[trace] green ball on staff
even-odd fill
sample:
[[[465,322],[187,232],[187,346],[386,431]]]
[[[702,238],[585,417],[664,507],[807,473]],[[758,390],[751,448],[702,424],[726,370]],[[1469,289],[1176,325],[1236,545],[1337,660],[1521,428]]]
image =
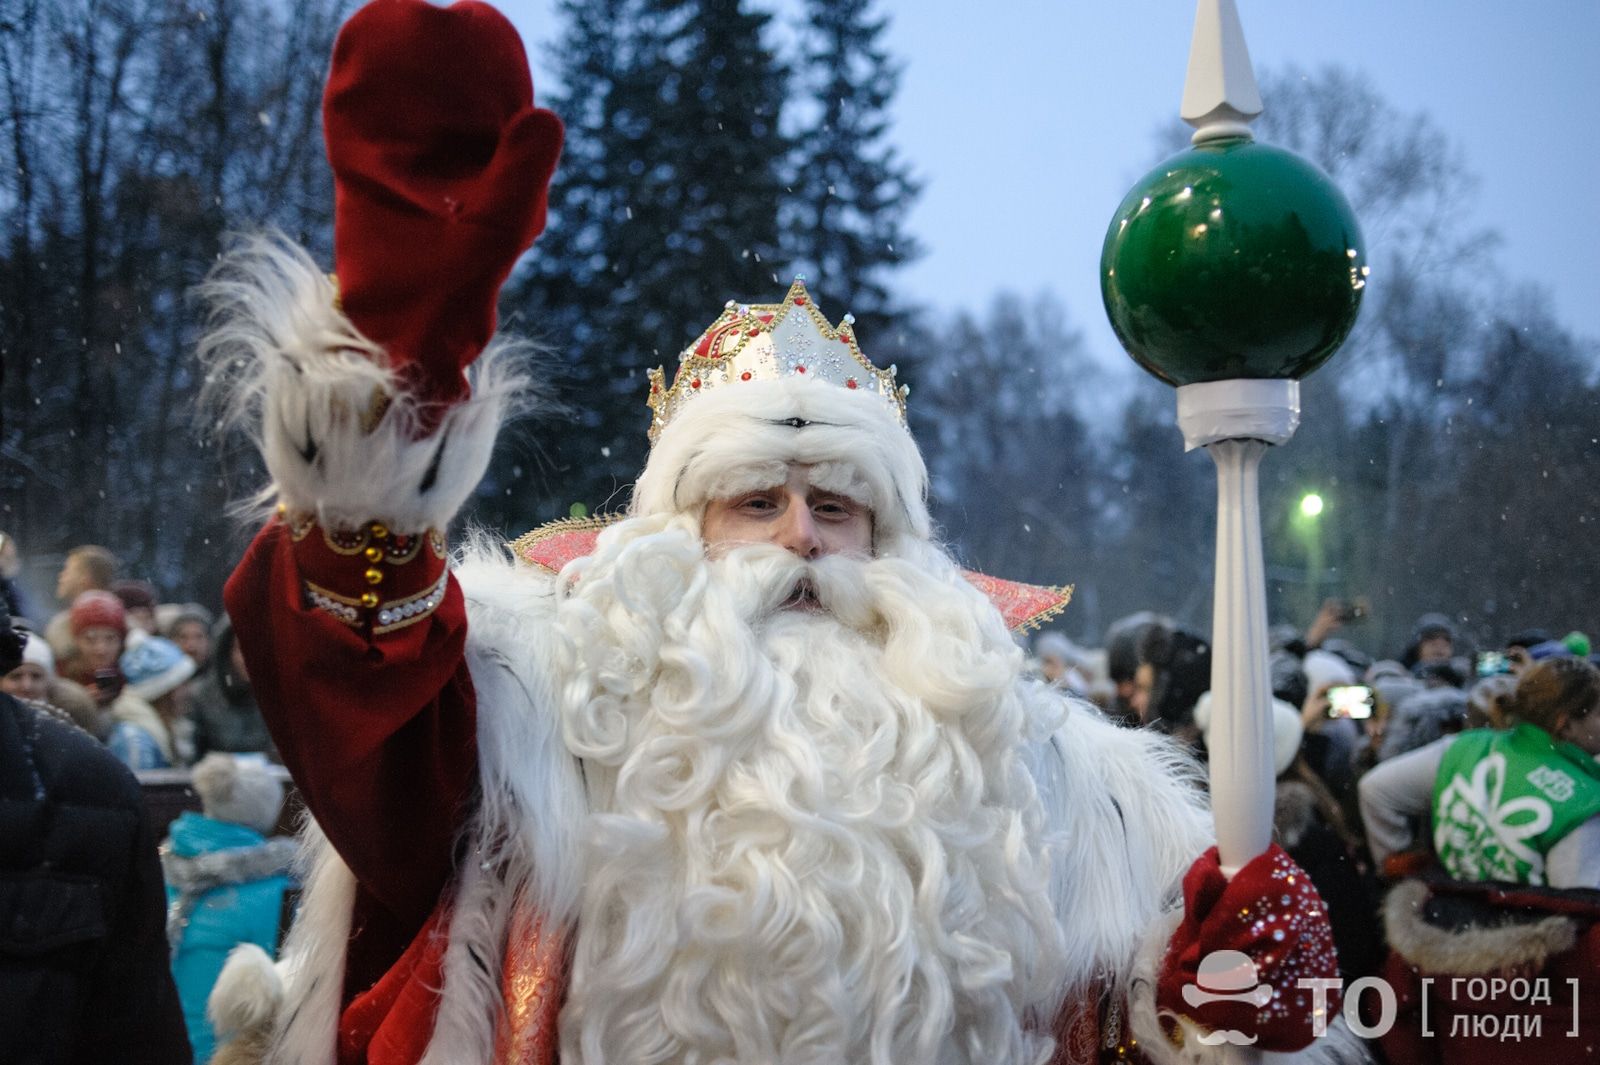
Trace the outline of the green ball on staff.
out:
[[[1112,327],[1131,356],[1149,372],[1173,385],[1244,378],[1300,379],[1334,354],[1355,322],[1368,275],[1363,239],[1353,211],[1340,190],[1313,164],[1289,152],[1242,137],[1206,141],[1172,157],[1140,179],[1118,207],[1105,238],[1101,259],[1101,292]]]

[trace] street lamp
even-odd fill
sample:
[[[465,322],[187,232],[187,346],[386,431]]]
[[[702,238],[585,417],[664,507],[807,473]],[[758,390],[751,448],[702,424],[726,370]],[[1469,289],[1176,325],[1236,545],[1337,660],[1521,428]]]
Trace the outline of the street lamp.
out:
[[[1306,556],[1305,601],[1303,605],[1305,624],[1310,624],[1310,619],[1315,616],[1321,605],[1321,591],[1320,582],[1324,566],[1321,517],[1325,508],[1325,502],[1322,496],[1315,492],[1308,492],[1301,498],[1298,508],[1298,521],[1294,522],[1305,541]]]

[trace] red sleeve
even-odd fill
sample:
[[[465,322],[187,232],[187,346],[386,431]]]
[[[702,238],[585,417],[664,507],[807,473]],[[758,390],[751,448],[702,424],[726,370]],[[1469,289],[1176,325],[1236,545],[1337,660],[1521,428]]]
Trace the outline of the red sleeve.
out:
[[[417,929],[426,920],[451,872],[455,835],[475,792],[475,695],[463,656],[467,622],[462,593],[446,570],[442,538],[393,536],[374,525],[342,541],[314,525],[273,520],[259,533],[225,587],[224,596],[257,700],[277,745],[311,812],[364,889],[402,928]],[[369,542],[373,530],[384,539]]]

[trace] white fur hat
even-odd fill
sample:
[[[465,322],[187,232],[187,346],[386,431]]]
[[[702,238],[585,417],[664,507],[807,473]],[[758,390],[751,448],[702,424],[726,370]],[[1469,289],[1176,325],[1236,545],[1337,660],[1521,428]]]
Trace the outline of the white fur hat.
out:
[[[1355,670],[1342,658],[1329,652],[1314,648],[1306,654],[1301,668],[1307,678],[1308,692],[1313,694],[1330,685],[1352,685],[1357,683]]]
[[[1274,749],[1274,773],[1280,775],[1292,765],[1299,750],[1304,731],[1300,713],[1290,704],[1276,698],[1272,700]],[[1211,693],[1207,691],[1200,696],[1194,707],[1194,721],[1209,741],[1211,719]]]
[[[927,470],[913,438],[876,395],[798,376],[739,384],[716,389],[687,403],[663,430],[633,491],[632,514],[692,513],[709,501],[783,482],[787,463],[813,466],[811,484],[871,506],[876,551],[893,555],[898,539],[928,540],[931,528],[926,502]]]
[[[284,800],[284,785],[271,768],[262,761],[221,753],[210,753],[193,768],[192,786],[201,799],[205,815],[215,820],[240,824],[269,836],[279,820]]]
[[[22,658],[22,662],[36,665],[48,675],[54,676],[55,672],[55,662],[54,655],[48,643],[38,635],[30,632],[25,634],[26,638]]]
[[[173,691],[192,677],[196,669],[195,663],[175,644],[165,638],[140,633],[130,633],[126,648],[119,660],[120,668],[127,679],[129,691],[143,700],[153,701]]]

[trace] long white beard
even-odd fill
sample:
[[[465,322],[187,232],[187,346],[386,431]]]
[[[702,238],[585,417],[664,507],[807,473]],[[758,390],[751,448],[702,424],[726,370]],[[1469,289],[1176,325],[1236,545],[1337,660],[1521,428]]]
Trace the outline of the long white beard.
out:
[[[995,612],[936,548],[922,558],[806,563],[774,548],[745,548],[708,562],[691,523],[681,519],[635,519],[606,533],[594,557],[565,573],[559,619],[570,680],[563,693],[564,739],[583,763],[593,814],[571,989],[561,1024],[563,1061],[628,1065],[661,1063],[1038,1062],[1050,1053],[1048,1031],[1064,978],[1060,930],[1051,907],[1035,790],[1017,755],[1025,733],[1053,723],[1027,722],[1015,686],[1021,659]],[[813,612],[785,605],[804,576],[824,609]]]

